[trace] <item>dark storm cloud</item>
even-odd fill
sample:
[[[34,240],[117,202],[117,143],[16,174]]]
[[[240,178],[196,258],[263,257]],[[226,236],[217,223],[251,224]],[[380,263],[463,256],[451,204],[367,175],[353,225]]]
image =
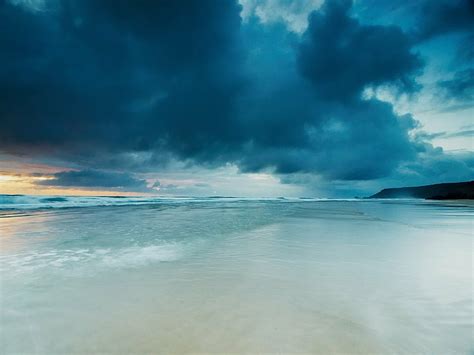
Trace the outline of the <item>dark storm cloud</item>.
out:
[[[13,154],[59,157],[84,170],[60,173],[55,180],[44,181],[42,185],[144,188],[144,181],[122,174],[104,177],[97,168],[125,171],[148,171],[170,159],[211,167],[234,162],[244,171],[272,170],[279,174],[302,173],[319,174],[331,179],[364,180],[387,176],[404,161],[413,161],[419,153],[417,143],[411,140],[408,133],[418,124],[410,115],[399,116],[388,102],[362,96],[364,89],[390,86],[400,92],[412,94],[419,88],[415,78],[423,68],[423,62],[414,50],[415,40],[396,26],[367,25],[357,21],[351,12],[351,1],[331,0],[309,16],[309,27],[301,38],[280,24],[264,25],[254,18],[242,25],[239,6],[236,1],[172,1],[78,0],[45,2],[46,9],[36,10],[17,2],[0,1],[0,45],[2,52],[0,63],[0,150]]]
[[[287,115],[284,121],[291,126],[284,132],[296,132],[300,142],[283,149],[281,144],[270,149],[262,149],[261,142],[255,141],[257,153],[247,155],[242,165],[246,170],[257,170],[261,167],[270,164],[280,173],[317,172],[333,179],[362,180],[378,178],[387,175],[402,161],[414,158],[415,151],[408,136],[408,131],[416,126],[416,121],[410,116],[398,117],[390,104],[376,99],[362,99],[363,88],[391,84],[406,92],[412,92],[417,87],[414,77],[423,65],[418,56],[412,52],[412,41],[397,27],[365,26],[350,16],[351,1],[331,1],[322,6],[321,10],[310,15],[308,28],[298,46],[296,68],[301,79],[297,86],[282,85],[294,89],[294,94],[286,98],[280,97],[269,105],[277,117]],[[285,110],[285,105],[290,106],[294,103],[297,109]],[[301,131],[296,131],[292,124]],[[288,116],[292,112],[297,115]]]
[[[302,72],[313,84],[319,95],[326,99],[334,99],[338,100],[359,96],[365,87],[386,84],[392,84],[399,87],[403,92],[411,92],[417,88],[412,75],[422,67],[422,62],[418,55],[412,52],[413,41],[396,26],[372,26],[362,25],[355,19],[349,16],[352,1],[346,0],[338,0],[325,3],[320,11],[314,12],[310,15],[308,28],[299,52],[299,64]]]
[[[235,2],[195,1],[178,2],[160,1],[140,1],[60,1],[47,11],[35,12],[28,8],[5,1],[0,3],[2,63],[0,70],[0,114],[2,118],[1,140],[13,150],[24,145],[44,146],[59,145],[70,147],[93,145],[120,150],[147,150],[163,144],[184,155],[194,154],[204,142],[218,136],[231,141],[233,131],[229,116],[234,94],[241,84],[238,68],[239,56],[237,37],[240,24],[239,7]]]
[[[441,148],[435,148],[428,144],[424,144],[424,148],[416,160],[408,162],[402,166],[400,170],[392,177],[407,184],[419,185],[425,183],[450,182],[465,181],[472,180],[474,176],[474,157],[471,153],[467,152],[455,155],[444,152]]]
[[[147,184],[145,180],[135,178],[131,174],[125,173],[109,172],[89,169],[89,170],[59,172],[54,174],[52,179],[38,181],[36,185],[59,187],[77,187],[90,188],[121,189],[127,191],[139,191],[143,192],[148,191]]]
[[[455,73],[453,79],[439,81],[437,84],[445,98],[454,100],[459,101],[463,101],[472,102],[474,99],[474,67],[469,69],[461,70]]]
[[[437,1],[425,1],[420,9],[420,16],[419,27],[417,30],[417,36],[421,39],[426,39],[449,33],[464,32],[473,32],[474,14],[474,1],[470,0],[439,0]]]
[[[448,35],[456,35],[453,40],[457,47],[457,52],[453,54],[453,63],[448,70],[456,73],[452,79],[439,81],[438,86],[441,90],[444,99],[457,101],[459,105],[467,106],[472,104],[474,97],[474,69],[472,65],[474,58],[474,48],[473,44],[474,36],[474,1],[470,0],[442,0],[438,1],[425,1],[420,8],[418,26],[414,33],[418,41],[422,42]]]
[[[420,7],[418,18],[418,26],[413,32],[416,39],[421,43],[430,40],[442,39],[445,35],[451,35],[450,39],[458,49],[452,55],[452,63],[448,67],[444,69],[447,76],[451,72],[456,72],[453,79],[439,81],[438,86],[443,89],[444,95],[444,99],[458,101],[458,105],[472,105],[473,97],[473,84],[472,73],[474,69],[472,65],[474,58],[474,1],[470,0],[442,0],[438,1],[424,1]]]
[[[309,28],[303,36],[303,42],[293,34],[287,32],[281,23],[263,26],[251,18],[245,29],[251,65],[250,70],[255,81],[247,92],[241,96],[239,120],[246,129],[247,135],[250,139],[237,159],[242,170],[248,172],[260,171],[270,167],[280,174],[305,173],[318,173],[332,179],[372,179],[389,174],[402,160],[414,159],[415,151],[408,136],[408,131],[417,125],[411,116],[398,117],[390,104],[374,99],[366,100],[361,97],[362,88],[390,84],[397,86],[401,89],[411,91],[415,88],[414,77],[422,65],[417,55],[411,52],[411,39],[398,29],[379,26],[363,26],[349,15],[350,2],[331,2],[310,16]],[[383,37],[388,33],[396,37],[398,46],[390,50],[391,62],[375,68],[370,59],[379,53]],[[358,48],[357,43],[363,43],[362,48]],[[327,54],[332,60],[325,60]]]

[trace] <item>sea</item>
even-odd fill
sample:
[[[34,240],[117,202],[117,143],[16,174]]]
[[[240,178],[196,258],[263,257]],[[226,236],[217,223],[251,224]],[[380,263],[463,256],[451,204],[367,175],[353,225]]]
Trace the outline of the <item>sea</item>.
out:
[[[214,197],[210,198],[94,197],[0,195],[0,354],[192,354],[474,354],[473,266],[474,206],[471,202],[410,200],[354,200]]]

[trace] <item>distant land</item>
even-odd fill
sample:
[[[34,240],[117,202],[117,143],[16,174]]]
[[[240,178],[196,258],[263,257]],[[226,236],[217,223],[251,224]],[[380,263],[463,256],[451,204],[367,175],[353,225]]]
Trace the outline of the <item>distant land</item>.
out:
[[[474,199],[474,181],[467,181],[469,182],[445,183],[421,186],[413,187],[391,188],[384,189],[368,198],[420,198],[434,200],[445,200],[468,199]]]

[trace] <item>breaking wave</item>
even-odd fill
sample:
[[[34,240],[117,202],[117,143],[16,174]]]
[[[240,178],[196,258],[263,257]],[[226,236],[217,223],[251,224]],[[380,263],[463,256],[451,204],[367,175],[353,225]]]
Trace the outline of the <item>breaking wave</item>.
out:
[[[66,208],[112,206],[146,205],[161,204],[174,204],[196,202],[204,202],[217,201],[221,202],[232,201],[260,201],[258,200],[287,202],[296,201],[323,201],[328,199],[306,198],[252,198],[230,197],[144,197],[136,196],[132,197],[126,196],[44,196],[22,195],[0,195],[0,210],[30,210],[43,209]]]

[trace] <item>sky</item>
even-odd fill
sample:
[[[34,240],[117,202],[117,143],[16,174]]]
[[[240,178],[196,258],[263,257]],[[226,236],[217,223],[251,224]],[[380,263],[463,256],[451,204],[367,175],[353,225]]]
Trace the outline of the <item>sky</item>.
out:
[[[368,196],[382,188],[474,180],[474,2],[470,0],[352,0],[189,0],[185,1],[105,0],[0,0],[0,194],[137,195],[339,197]]]

